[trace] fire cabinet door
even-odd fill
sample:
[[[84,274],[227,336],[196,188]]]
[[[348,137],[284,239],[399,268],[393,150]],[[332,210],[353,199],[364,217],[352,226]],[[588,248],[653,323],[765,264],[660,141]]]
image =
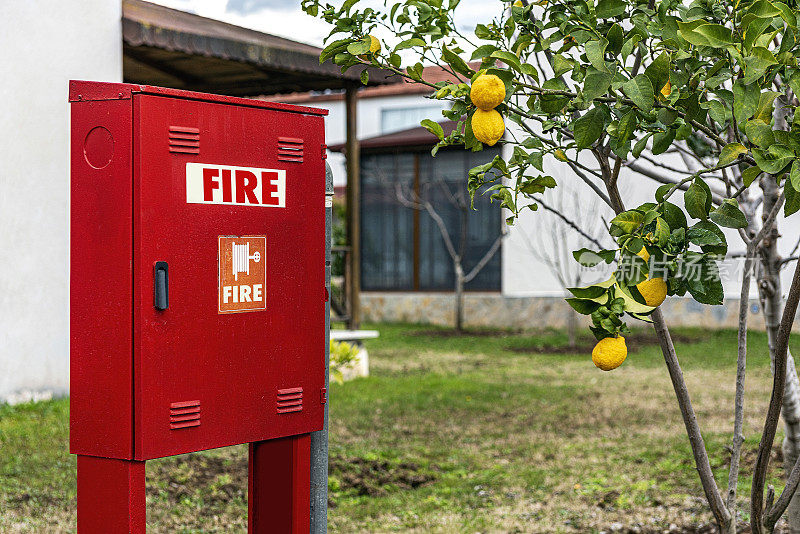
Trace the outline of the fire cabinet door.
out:
[[[325,235],[323,121],[319,116],[150,95],[134,95],[134,309],[134,456],[142,460],[204,449],[317,431],[322,427],[324,374]],[[254,188],[252,178],[262,172],[271,183]],[[251,171],[239,180],[237,168]],[[283,170],[283,192],[279,184]]]

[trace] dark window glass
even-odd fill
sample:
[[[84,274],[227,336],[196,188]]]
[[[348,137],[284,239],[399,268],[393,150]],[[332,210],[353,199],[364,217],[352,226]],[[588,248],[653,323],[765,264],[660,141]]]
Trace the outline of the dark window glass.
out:
[[[475,196],[475,210],[470,209],[466,180],[469,169],[493,158],[500,150],[495,148],[476,153],[459,150],[443,150],[434,158],[427,152],[401,152],[363,155],[361,159],[362,286],[363,290],[454,290],[455,277],[452,260],[444,237],[435,219],[425,210],[417,210],[404,204],[418,197],[424,202],[429,202],[441,219],[453,248],[464,257],[463,268],[467,274],[491,247],[501,230],[502,218],[497,204],[491,205],[489,195]],[[501,255],[499,249],[482,271],[465,287],[469,290],[499,290],[501,283]],[[417,270],[416,278],[414,271],[415,263],[414,242],[415,230],[418,237]],[[415,166],[419,168],[418,180],[415,184]]]

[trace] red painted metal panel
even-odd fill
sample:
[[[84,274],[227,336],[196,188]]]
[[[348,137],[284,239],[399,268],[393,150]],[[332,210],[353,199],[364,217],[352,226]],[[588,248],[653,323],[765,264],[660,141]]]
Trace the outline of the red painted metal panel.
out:
[[[322,117],[148,94],[134,94],[134,309],[135,458],[140,460],[247,442],[258,441],[320,430],[324,406],[316,398],[291,411],[278,411],[278,390],[301,388],[306,391],[319,391],[324,385],[324,258],[325,251],[324,162],[320,156],[289,164],[277,160],[277,136],[301,139],[310,147],[324,144]],[[187,203],[187,163],[285,170],[285,207]],[[266,236],[266,253],[264,257],[266,310],[231,314],[218,314],[218,238],[222,236]],[[198,129],[200,154],[169,152],[169,127]],[[169,264],[169,307],[162,312],[153,307],[154,263],[161,261]],[[170,406],[185,401],[199,401],[203,410],[198,424],[170,428]]]
[[[125,458],[133,458],[132,339],[132,239],[131,143],[132,121],[130,101],[73,102],[71,125],[71,193],[70,380],[70,447],[72,453]]]
[[[248,497],[248,534],[297,534],[310,532],[310,434],[281,439],[252,443],[249,450]]]
[[[70,82],[69,97],[70,102],[93,100],[104,100],[127,99],[136,93],[164,96],[189,100],[195,100],[228,104],[240,106],[257,107],[276,110],[323,116],[328,114],[328,110],[324,109],[229,96],[182,90],[178,89],[144,85],[72,80]]]
[[[125,533],[135,534],[144,534],[146,527],[145,462],[141,462],[79,455],[77,461],[77,521],[79,534]]]

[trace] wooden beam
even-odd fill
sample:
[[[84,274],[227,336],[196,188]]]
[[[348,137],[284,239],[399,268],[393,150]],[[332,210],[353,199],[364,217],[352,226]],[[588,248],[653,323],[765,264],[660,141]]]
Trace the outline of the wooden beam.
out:
[[[346,105],[346,166],[347,182],[346,186],[347,218],[346,223],[347,241],[351,248],[349,266],[347,277],[347,286],[349,309],[349,319],[348,329],[358,329],[360,325],[360,277],[361,271],[360,246],[360,149],[357,134],[357,121],[358,85],[349,85],[346,89],[345,97]]]

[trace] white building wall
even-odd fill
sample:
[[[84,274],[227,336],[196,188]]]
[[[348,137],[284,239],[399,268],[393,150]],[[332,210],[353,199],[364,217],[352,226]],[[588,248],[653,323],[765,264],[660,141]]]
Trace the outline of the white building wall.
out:
[[[35,392],[65,393],[68,388],[68,350],[69,152],[68,79],[83,79],[120,82],[122,77],[121,2],[102,0],[73,2],[39,0],[3,3],[3,28],[0,32],[0,49],[3,55],[3,82],[0,86],[0,258],[0,401],[24,397]]]

